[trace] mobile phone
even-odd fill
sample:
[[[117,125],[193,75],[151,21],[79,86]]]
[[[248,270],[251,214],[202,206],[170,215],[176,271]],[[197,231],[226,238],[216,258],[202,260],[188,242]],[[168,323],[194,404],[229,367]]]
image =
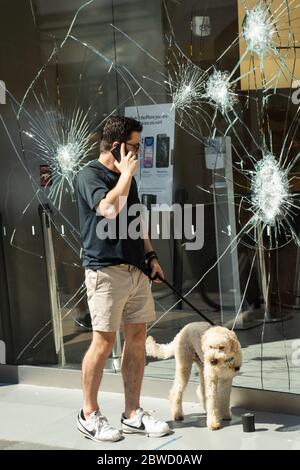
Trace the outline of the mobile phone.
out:
[[[121,143],[118,143],[111,151],[111,152],[117,161],[120,162],[121,160]]]
[[[164,168],[169,166],[170,141],[170,137],[169,137],[165,134],[158,134],[157,136],[156,149],[156,167],[160,168]]]
[[[153,166],[154,146],[154,137],[145,137],[144,142],[144,147],[143,164],[144,168],[152,168]]]

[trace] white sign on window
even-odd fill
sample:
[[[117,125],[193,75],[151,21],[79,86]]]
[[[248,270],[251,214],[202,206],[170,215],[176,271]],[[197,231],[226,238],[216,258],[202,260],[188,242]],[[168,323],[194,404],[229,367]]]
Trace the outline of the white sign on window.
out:
[[[143,130],[141,138],[141,147],[139,157],[139,167],[135,176],[139,189],[140,200],[143,204],[147,205],[147,202],[151,204],[165,204],[172,205],[173,185],[173,160],[174,138],[174,127],[175,113],[171,103],[125,108],[125,116],[134,118],[143,124]]]

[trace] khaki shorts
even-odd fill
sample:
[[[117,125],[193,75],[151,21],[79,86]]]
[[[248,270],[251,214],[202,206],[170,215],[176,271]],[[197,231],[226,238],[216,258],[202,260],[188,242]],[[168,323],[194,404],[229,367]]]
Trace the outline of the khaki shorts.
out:
[[[92,326],[94,331],[102,331],[106,332],[119,330],[124,324],[145,323],[154,321],[156,317],[153,297],[149,280],[147,276],[138,268],[132,265],[126,264],[105,267],[100,270],[95,271],[89,268],[85,270],[85,281],[87,289],[87,293],[88,303],[92,321]]]

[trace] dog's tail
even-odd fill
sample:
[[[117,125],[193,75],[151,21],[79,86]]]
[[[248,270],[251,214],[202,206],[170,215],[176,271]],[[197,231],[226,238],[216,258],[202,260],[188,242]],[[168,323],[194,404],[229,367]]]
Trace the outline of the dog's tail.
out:
[[[167,359],[174,356],[174,340],[171,342],[167,344],[158,344],[152,336],[148,336],[146,340],[146,352],[148,356],[154,357],[160,359]]]

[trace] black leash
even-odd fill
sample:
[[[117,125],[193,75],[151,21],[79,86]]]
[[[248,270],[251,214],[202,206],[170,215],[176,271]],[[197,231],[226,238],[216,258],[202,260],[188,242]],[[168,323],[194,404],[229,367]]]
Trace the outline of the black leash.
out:
[[[150,277],[150,274],[149,276],[150,280],[154,280],[159,279],[167,285],[170,289],[174,291],[178,297],[188,305],[206,321],[212,325],[215,326],[215,324],[209,319],[199,310],[193,305],[176,289],[165,279],[163,278],[158,274],[157,273],[154,277]]]

